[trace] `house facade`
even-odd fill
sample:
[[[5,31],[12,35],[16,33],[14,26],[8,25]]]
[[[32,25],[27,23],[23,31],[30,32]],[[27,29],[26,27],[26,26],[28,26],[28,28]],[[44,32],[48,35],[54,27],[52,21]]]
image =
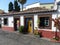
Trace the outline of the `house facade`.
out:
[[[59,18],[60,16],[60,10],[59,12],[60,9],[58,7],[58,14],[57,11],[57,2],[59,2],[59,0],[58,1],[56,0],[54,4],[54,9],[48,9],[37,7],[32,8],[25,10],[22,12],[13,12],[4,14],[0,14],[0,29],[4,30],[13,31],[17,31],[20,26],[24,26],[25,27],[25,31],[29,31],[29,33],[33,33],[36,28],[37,28],[38,31],[41,32],[43,37],[49,38],[53,38],[55,36],[56,28],[55,26],[54,28],[54,22],[51,20],[57,18],[57,13]],[[57,34],[60,38],[60,31],[58,29],[58,34]]]

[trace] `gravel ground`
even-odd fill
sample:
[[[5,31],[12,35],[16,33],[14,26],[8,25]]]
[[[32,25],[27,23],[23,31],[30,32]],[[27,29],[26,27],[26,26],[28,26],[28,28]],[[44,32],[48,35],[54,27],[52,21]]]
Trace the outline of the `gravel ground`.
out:
[[[25,34],[20,34],[17,32],[12,32],[4,31],[0,30],[0,45],[60,45],[60,43],[56,43],[48,41],[49,40],[42,39],[38,37],[33,36],[35,35]]]

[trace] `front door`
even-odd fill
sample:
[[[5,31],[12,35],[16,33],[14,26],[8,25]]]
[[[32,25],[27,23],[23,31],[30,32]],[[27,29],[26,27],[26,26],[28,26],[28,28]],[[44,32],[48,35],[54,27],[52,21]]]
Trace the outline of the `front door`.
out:
[[[14,30],[17,31],[20,25],[20,18],[14,18]]]
[[[32,29],[33,25],[32,18],[25,18],[25,31],[29,33],[31,33],[33,29],[33,27]]]
[[[32,33],[32,20],[28,20],[28,32],[31,33]]]

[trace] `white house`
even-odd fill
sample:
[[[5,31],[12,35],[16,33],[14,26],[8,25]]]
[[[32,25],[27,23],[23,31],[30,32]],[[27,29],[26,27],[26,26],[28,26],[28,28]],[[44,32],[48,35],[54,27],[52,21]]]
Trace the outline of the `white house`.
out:
[[[60,16],[60,7],[59,9],[58,7],[58,12],[57,9],[57,3],[59,2],[60,4],[59,0],[56,0],[54,3],[54,8],[53,9],[41,8],[39,4],[40,3],[35,4],[34,3],[32,7],[32,5],[28,6],[27,6],[26,10],[25,10],[22,12],[15,12],[3,14],[0,14],[0,28],[3,30],[16,31],[18,30],[18,27],[23,26],[24,26],[24,31],[35,32],[33,31],[37,28],[39,32],[41,32],[43,37],[49,38],[53,38],[51,37],[55,36],[56,27],[54,27],[54,22],[51,20],[57,18],[57,13],[59,18]],[[58,29],[58,34],[56,34],[60,37],[59,33],[60,34],[59,30]],[[39,21],[39,26],[38,23],[38,19]],[[60,5],[58,6],[59,7],[60,6]]]

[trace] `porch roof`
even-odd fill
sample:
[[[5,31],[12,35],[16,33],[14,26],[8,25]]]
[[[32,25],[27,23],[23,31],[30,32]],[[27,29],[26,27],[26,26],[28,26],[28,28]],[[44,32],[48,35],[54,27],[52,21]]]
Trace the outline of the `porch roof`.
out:
[[[27,15],[39,14],[51,14],[56,12],[56,10],[37,10],[33,11],[25,11],[21,12],[23,11],[19,12],[15,12],[3,14],[0,14],[0,18],[2,16],[16,16]]]

